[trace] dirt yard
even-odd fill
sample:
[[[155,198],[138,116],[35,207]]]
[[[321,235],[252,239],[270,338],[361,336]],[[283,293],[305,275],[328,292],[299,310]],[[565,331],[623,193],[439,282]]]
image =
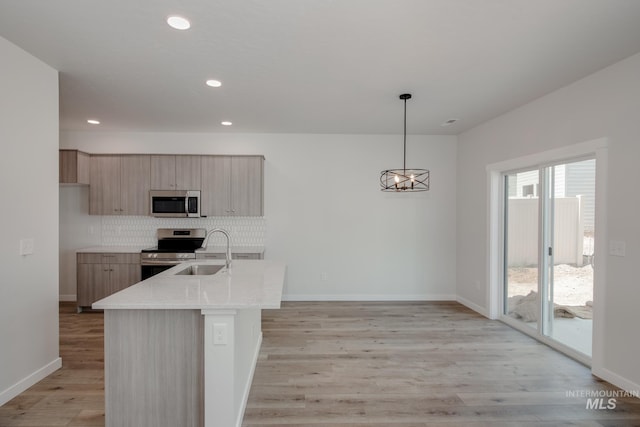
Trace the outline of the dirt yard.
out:
[[[587,301],[593,301],[593,268],[588,264],[581,267],[576,267],[562,264],[554,267],[554,302],[561,305],[580,306],[586,305]],[[537,291],[537,268],[528,268],[516,267],[508,269],[508,296],[511,297],[518,295],[526,296],[531,291]]]

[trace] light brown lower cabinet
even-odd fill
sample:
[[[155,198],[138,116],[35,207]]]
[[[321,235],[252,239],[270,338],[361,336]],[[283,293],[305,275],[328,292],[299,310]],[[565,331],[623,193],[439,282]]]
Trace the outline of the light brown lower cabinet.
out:
[[[93,303],[99,300],[141,281],[140,253],[77,253],[77,303],[79,311],[85,308],[90,308]]]

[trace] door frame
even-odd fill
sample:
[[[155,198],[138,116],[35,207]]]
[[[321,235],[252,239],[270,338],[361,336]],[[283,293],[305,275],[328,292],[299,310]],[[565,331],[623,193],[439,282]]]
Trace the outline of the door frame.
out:
[[[607,236],[607,204],[606,195],[609,142],[607,138],[601,138],[487,165],[488,212],[487,239],[487,298],[488,318],[499,320],[529,335],[592,368],[595,374],[603,368],[604,326],[606,321],[604,288],[606,273],[607,252],[606,248]],[[592,358],[556,341],[523,327],[514,320],[502,315],[504,284],[503,270],[504,258],[504,227],[503,218],[504,190],[503,173],[513,170],[546,166],[552,164],[588,157],[596,157],[595,250],[600,256],[595,257],[594,274]]]

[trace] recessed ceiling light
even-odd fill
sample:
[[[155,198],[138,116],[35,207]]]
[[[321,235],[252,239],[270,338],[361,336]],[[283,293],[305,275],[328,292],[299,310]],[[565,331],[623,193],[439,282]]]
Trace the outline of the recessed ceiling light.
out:
[[[211,87],[219,87],[223,84],[220,81],[212,79],[210,79],[206,81],[206,84]]]
[[[87,123],[91,124],[96,125],[100,124],[100,121],[95,119],[89,119],[88,118]]]
[[[230,121],[223,121],[222,120],[221,125],[226,126],[231,126],[232,124],[232,122]]]
[[[451,125],[458,121],[458,119],[454,118],[447,120],[441,124],[442,127],[446,127]]]
[[[167,19],[167,24],[173,28],[179,30],[185,30],[189,29],[191,25],[189,21],[185,18],[180,16],[169,16]]]

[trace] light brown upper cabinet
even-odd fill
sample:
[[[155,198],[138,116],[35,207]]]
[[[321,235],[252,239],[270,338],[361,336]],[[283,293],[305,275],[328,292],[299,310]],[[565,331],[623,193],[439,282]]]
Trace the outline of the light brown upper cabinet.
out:
[[[264,157],[260,156],[238,156],[231,158],[231,207],[232,215],[241,216],[263,216],[263,177]]]
[[[201,156],[181,155],[151,155],[151,190],[201,190]]]
[[[90,184],[90,155],[86,153],[76,150],[59,150],[59,183],[66,184]]]
[[[150,168],[151,164],[149,155],[91,155],[90,170],[89,213],[95,215],[149,215]]]
[[[202,156],[202,177],[201,214],[208,216],[263,216],[263,178],[264,156]]]

